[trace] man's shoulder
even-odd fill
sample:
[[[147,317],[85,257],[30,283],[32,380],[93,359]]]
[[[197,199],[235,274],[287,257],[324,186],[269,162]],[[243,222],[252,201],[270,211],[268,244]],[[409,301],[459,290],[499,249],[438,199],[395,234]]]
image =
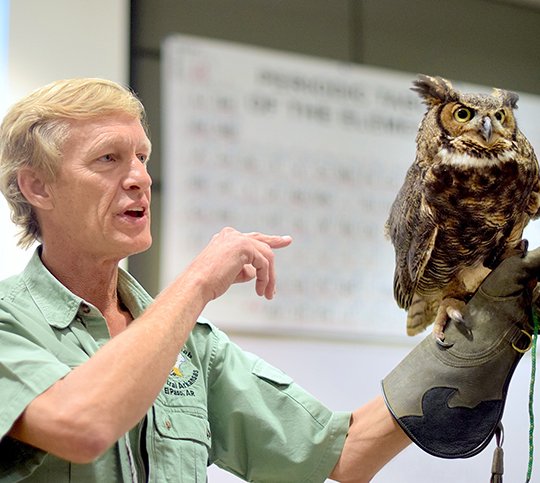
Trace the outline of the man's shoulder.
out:
[[[229,340],[226,334],[215,325],[207,319],[201,316],[197,320],[188,340],[188,345],[192,344],[202,350],[211,350],[217,346],[220,347],[228,343]]]
[[[38,279],[42,278],[42,274],[45,270],[41,262],[39,255],[39,246],[30,257],[25,267],[18,273],[0,280],[0,301],[7,302],[14,302],[21,296],[28,295],[28,287],[25,281],[26,279],[30,278],[37,281]]]
[[[212,334],[219,339],[223,338],[228,339],[227,335],[217,326],[212,322],[206,318],[201,316],[197,319],[194,331],[203,333],[204,334]]]
[[[21,274],[17,274],[4,279],[0,281],[0,301],[11,302],[16,296],[24,287],[24,285]]]

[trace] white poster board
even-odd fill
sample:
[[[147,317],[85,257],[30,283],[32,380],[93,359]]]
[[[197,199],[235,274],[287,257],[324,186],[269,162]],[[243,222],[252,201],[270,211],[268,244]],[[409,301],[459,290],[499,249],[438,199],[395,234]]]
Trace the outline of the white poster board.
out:
[[[253,285],[233,287],[226,295],[208,306],[204,315],[229,330],[322,334],[342,338],[403,338],[406,313],[398,308],[393,297],[394,252],[390,242],[384,237],[383,230],[390,206],[404,179],[405,172],[414,159],[416,130],[425,110],[418,96],[409,89],[417,74],[401,73],[179,35],[168,38],[163,47],[163,216],[162,285],[169,283],[224,225],[240,230],[292,235],[294,242],[289,248],[277,252],[278,294],[272,302],[255,297]],[[520,104],[532,106],[531,119],[539,117],[540,101],[532,96]],[[536,144],[540,145],[539,125],[533,125]],[[533,137],[523,117],[523,129]]]

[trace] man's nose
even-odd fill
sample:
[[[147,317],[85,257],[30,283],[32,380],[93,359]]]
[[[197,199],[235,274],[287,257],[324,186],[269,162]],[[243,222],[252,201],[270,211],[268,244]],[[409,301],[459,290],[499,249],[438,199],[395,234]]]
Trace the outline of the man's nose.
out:
[[[131,162],[128,177],[127,175],[125,184],[127,189],[138,189],[145,190],[149,188],[152,184],[152,179],[147,169],[147,165],[135,157]]]

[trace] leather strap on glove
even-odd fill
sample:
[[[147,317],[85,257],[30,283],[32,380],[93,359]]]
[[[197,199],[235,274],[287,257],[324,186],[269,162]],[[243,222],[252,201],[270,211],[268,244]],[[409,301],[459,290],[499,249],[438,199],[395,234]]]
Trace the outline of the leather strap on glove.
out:
[[[432,334],[425,338],[382,382],[383,393],[389,410],[412,441],[428,453],[442,458],[466,458],[477,454],[485,448],[493,436],[502,416],[509,383],[517,363],[532,341],[531,299],[537,276],[540,272],[540,248],[523,255],[511,257],[503,261],[486,279],[467,305],[463,312],[465,323],[449,322],[445,330],[445,341],[450,347],[439,346]]]

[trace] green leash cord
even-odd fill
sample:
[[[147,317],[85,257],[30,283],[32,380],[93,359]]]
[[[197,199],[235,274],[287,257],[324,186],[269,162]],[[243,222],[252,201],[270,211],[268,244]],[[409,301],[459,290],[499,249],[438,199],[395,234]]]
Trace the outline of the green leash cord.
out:
[[[529,456],[526,483],[530,483],[531,479],[534,455],[534,411],[533,407],[534,395],[534,389],[536,373],[536,357],[537,339],[539,327],[538,315],[535,309],[533,309],[533,333],[531,351],[531,377],[529,393],[529,418],[530,422],[529,435]]]

